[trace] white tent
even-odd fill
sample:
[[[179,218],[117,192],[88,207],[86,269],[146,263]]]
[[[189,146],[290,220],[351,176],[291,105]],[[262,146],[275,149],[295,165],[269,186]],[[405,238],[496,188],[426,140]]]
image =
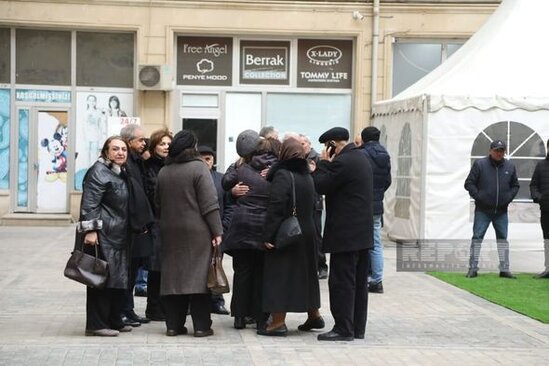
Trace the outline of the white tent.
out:
[[[508,156],[517,167],[521,188],[518,197],[510,207],[509,238],[542,242],[538,206],[529,200],[529,179],[535,165],[545,154],[545,143],[549,137],[549,47],[545,38],[549,33],[549,0],[505,0],[479,31],[448,60],[428,75],[392,99],[375,104],[372,111],[374,125],[382,130],[382,140],[392,157],[393,184],[387,192],[385,202],[385,229],[390,239],[462,239],[471,237],[474,205],[463,186],[473,159],[487,155],[490,141],[498,138],[507,142]],[[493,238],[493,230],[489,229],[486,238]]]

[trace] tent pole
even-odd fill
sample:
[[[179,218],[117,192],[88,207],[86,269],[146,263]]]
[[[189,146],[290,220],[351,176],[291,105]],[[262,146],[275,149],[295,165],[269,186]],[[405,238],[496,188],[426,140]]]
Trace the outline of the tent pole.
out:
[[[421,178],[420,184],[421,188],[420,201],[420,216],[419,239],[425,239],[426,202],[427,190],[427,165],[428,145],[429,101],[429,96],[423,94],[422,109],[422,140],[421,144],[422,148],[421,165]]]

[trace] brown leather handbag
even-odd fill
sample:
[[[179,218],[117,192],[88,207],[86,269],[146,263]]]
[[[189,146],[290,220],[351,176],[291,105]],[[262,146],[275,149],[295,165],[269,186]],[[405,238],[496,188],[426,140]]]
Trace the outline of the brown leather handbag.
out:
[[[105,286],[108,276],[108,262],[99,258],[98,251],[98,243],[95,246],[95,256],[90,255],[83,252],[83,248],[74,250],[66,265],[64,272],[64,276],[87,286],[95,288],[102,288]]]
[[[212,294],[217,295],[230,292],[229,284],[225,273],[223,269],[222,262],[222,258],[218,246],[215,246],[213,250],[212,257],[210,265],[208,272],[207,285]]]

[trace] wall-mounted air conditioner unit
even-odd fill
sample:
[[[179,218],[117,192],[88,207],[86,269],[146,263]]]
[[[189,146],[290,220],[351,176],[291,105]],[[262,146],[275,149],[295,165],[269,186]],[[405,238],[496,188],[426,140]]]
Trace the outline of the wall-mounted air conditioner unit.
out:
[[[172,76],[171,67],[168,65],[150,65],[138,65],[138,73],[137,77],[138,83],[137,88],[140,90],[157,90],[164,91],[172,89]]]

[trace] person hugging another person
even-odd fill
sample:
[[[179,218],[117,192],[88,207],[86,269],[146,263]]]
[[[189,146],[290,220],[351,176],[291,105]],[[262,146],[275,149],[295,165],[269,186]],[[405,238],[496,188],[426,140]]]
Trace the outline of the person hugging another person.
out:
[[[299,140],[291,137],[283,142],[278,163],[269,170],[267,181],[271,182],[269,200],[263,234],[264,245],[268,250],[264,258],[263,303],[263,312],[272,314],[272,323],[257,330],[258,335],[271,336],[286,336],[288,331],[285,322],[286,312],[308,312],[308,320],[297,329],[305,331],[324,328],[324,321],[319,312],[320,302],[320,294],[317,270],[318,247],[315,238],[315,224],[313,219],[315,206],[315,190],[303,146]],[[302,232],[298,241],[285,248],[277,249],[274,239],[283,220],[291,215],[294,204],[294,199],[298,219]],[[295,187],[295,198],[293,192]]]

